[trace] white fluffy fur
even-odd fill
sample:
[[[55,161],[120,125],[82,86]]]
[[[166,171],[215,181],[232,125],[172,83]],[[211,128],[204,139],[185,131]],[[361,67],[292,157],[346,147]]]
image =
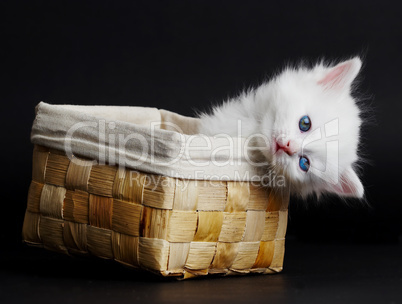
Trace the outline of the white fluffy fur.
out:
[[[199,132],[211,136],[221,133],[238,136],[238,121],[241,121],[241,136],[246,137],[256,134],[263,134],[269,142],[259,140],[258,145],[260,151],[270,165],[266,168],[283,174],[293,194],[298,194],[304,197],[314,193],[318,195],[327,192],[334,193],[344,196],[363,198],[364,190],[358,177],[352,167],[358,159],[357,153],[361,121],[359,108],[351,95],[352,84],[361,67],[361,61],[357,57],[332,67],[328,67],[321,63],[310,69],[305,67],[293,68],[287,68],[271,81],[264,83],[255,89],[249,90],[213,109],[212,114],[200,114],[201,126]],[[293,156],[285,153],[275,153],[274,142],[283,139],[290,141],[297,151]],[[325,143],[334,140],[338,141],[338,152],[338,161],[331,163],[327,162],[327,152],[337,152],[326,150],[332,148]],[[335,136],[325,137],[325,124],[338,118],[339,133]],[[312,126],[310,130],[304,133],[299,130],[299,120],[304,114],[310,117]],[[322,138],[306,145],[302,151],[303,140],[318,128]],[[299,166],[299,159],[302,154],[309,158],[311,167],[308,172],[302,171]],[[338,172],[338,183],[328,182],[334,179],[333,172]],[[322,175],[315,174],[313,169],[327,172]]]

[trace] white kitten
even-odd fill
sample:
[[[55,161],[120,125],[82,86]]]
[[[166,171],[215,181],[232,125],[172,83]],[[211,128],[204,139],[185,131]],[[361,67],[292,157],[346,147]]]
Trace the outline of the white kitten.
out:
[[[304,197],[314,193],[318,195],[328,192],[345,196],[362,198],[364,193],[363,185],[352,167],[358,159],[357,151],[359,142],[359,134],[361,122],[359,109],[351,94],[352,83],[361,69],[361,60],[357,57],[329,68],[320,63],[311,69],[305,68],[287,68],[271,81],[264,83],[257,88],[243,93],[239,96],[213,109],[212,114],[200,114],[201,122],[199,133],[212,136],[222,132],[237,137],[239,120],[241,124],[241,135],[245,137],[262,134],[252,142],[268,164],[264,170],[273,170],[283,175],[293,194],[298,194]]]

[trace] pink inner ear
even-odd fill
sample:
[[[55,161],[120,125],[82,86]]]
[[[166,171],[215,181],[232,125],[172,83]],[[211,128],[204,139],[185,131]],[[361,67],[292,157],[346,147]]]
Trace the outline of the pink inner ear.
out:
[[[333,87],[340,85],[342,80],[347,73],[350,67],[350,63],[346,63],[338,66],[332,69],[331,70],[322,80],[318,81],[318,84],[326,86]]]
[[[340,178],[337,185],[332,185],[332,190],[336,193],[346,196],[357,197],[361,198],[363,195],[364,191],[360,181],[358,177],[355,173],[352,168],[348,168],[350,169],[346,169],[340,176]]]
[[[350,186],[349,181],[343,182],[340,180],[338,184],[334,186],[334,190],[338,193],[346,195],[351,195],[356,193],[356,189],[351,184]]]

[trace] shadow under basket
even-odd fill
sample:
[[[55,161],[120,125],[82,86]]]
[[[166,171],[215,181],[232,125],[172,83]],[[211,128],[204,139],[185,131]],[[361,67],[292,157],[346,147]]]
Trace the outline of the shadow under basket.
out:
[[[280,272],[283,266],[285,238],[289,197],[248,181],[218,181],[175,178],[163,175],[147,173],[129,168],[120,168],[114,165],[97,165],[88,158],[67,157],[64,151],[35,144],[33,154],[33,170],[22,234],[25,243],[72,255],[91,255],[107,259],[113,259],[125,265],[153,272],[165,276],[172,276],[183,279],[212,274],[233,275],[252,273],[270,274]]]

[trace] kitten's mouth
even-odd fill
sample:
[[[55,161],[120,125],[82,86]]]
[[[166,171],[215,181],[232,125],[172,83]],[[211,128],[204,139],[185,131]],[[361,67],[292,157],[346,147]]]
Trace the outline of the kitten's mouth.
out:
[[[293,150],[288,146],[283,146],[279,144],[278,143],[274,137],[273,142],[273,154],[276,155],[280,155],[284,153],[289,154],[287,155],[291,156],[297,152]]]
[[[274,138],[274,143],[273,147],[274,149],[273,154],[276,154],[280,149],[280,147],[276,140]]]

